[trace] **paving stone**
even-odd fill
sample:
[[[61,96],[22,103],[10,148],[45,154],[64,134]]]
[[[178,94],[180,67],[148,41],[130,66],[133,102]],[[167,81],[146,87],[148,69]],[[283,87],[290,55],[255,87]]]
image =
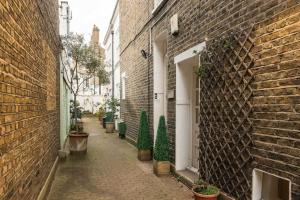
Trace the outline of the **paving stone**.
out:
[[[117,199],[126,200],[188,200],[193,199],[191,191],[186,187],[180,183],[172,176],[159,178],[154,175],[152,171],[152,162],[141,162],[136,159],[137,153],[136,148],[129,144],[125,141],[118,138],[117,134],[106,134],[104,130],[100,128],[98,119],[84,119],[85,127],[86,132],[90,133],[88,144],[88,153],[84,156],[69,156],[67,160],[60,162],[51,190],[49,194],[48,200],[81,200],[85,199],[92,200],[113,200]]]

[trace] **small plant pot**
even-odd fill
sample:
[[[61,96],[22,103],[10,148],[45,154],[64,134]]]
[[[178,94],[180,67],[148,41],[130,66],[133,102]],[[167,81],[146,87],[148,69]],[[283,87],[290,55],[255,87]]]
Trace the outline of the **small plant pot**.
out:
[[[138,150],[138,160],[143,161],[151,161],[152,159],[152,154],[151,150]]]
[[[169,175],[170,173],[170,162],[168,161],[158,161],[154,160],[153,163],[153,170],[156,175],[159,176]]]
[[[114,122],[106,122],[106,133],[114,133]]]
[[[209,195],[205,195],[197,192],[194,190],[198,188],[196,187],[194,187],[192,191],[193,191],[194,196],[195,200],[217,200],[218,197],[220,193],[219,192],[215,194]]]
[[[85,133],[77,133],[73,131],[69,135],[69,142],[70,154],[86,154],[87,152],[87,148],[88,138],[89,134]]]

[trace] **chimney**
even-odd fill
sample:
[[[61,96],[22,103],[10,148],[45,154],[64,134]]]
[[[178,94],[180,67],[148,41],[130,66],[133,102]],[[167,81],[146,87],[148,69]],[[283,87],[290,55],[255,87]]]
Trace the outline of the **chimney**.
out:
[[[94,25],[91,38],[91,45],[99,45],[100,30],[99,29],[96,25]]]

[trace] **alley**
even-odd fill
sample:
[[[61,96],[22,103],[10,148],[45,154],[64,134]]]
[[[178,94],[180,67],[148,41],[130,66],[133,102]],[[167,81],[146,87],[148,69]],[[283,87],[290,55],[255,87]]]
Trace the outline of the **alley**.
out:
[[[108,134],[101,128],[98,120],[94,118],[83,118],[85,131],[90,133],[88,148],[88,152],[86,156],[69,156],[67,160],[60,162],[48,199],[49,200],[117,200],[117,199],[124,200],[185,200],[192,199],[192,194],[185,186],[177,182],[174,177],[157,177],[152,173],[152,163],[143,163],[137,160],[136,155],[136,148],[132,146],[125,141],[118,138],[117,134]]]

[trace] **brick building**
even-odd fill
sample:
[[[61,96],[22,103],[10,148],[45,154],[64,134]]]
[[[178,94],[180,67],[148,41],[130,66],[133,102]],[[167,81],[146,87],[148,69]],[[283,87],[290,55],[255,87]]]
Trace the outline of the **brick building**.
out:
[[[85,110],[83,111],[88,111],[92,113],[96,113],[99,108],[100,104],[104,104],[104,98],[102,95],[102,87],[99,82],[99,77],[95,76],[93,76],[87,80],[82,80],[87,78],[88,76],[84,68],[80,68],[80,73],[79,71],[80,79],[85,82],[84,83],[80,88],[77,100],[82,108]],[[91,39],[89,43],[91,49],[92,49],[93,53],[95,56],[100,58],[101,62],[105,63],[104,62],[105,56],[105,52],[104,48],[102,48],[99,42],[100,36],[100,29],[95,25],[94,25],[92,30]]]
[[[32,200],[37,198],[42,187],[45,183],[51,169],[56,159],[59,145],[59,59],[60,47],[58,21],[58,1],[54,0],[43,1],[7,0],[0,0],[0,7],[0,122],[0,200]]]
[[[128,137],[133,143],[137,140],[139,113],[143,109],[148,112],[153,135],[157,126],[159,115],[166,115],[170,139],[173,168],[178,174],[182,171],[191,171],[205,178],[205,173],[209,171],[211,183],[216,185],[230,196],[240,199],[278,198],[295,200],[300,198],[300,150],[299,137],[300,133],[299,106],[300,100],[299,83],[299,59],[300,3],[296,0],[259,0],[255,1],[239,0],[218,1],[174,0],[162,0],[138,1],[120,0],[120,57],[121,73],[126,73],[126,81],[121,82],[126,98],[121,101],[121,116],[128,126]],[[234,51],[238,63],[231,63],[231,68],[236,74],[243,74],[238,81],[225,71],[210,71],[210,77],[199,80],[193,72],[199,64],[199,57],[194,51],[201,52],[211,41],[237,30],[245,35],[237,42],[239,49]],[[202,160],[206,151],[213,161]],[[205,164],[209,164],[210,170],[204,170]],[[224,119],[227,111],[231,113]],[[239,71],[241,65],[246,68]],[[249,93],[246,99],[246,89]],[[178,24],[178,34],[176,29]]]

